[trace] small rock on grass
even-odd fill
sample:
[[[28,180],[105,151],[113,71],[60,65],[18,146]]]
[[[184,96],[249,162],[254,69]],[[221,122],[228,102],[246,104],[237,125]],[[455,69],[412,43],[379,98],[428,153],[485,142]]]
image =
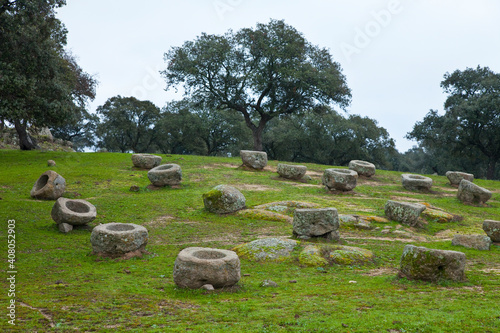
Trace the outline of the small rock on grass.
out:
[[[208,284],[206,284],[202,286],[201,289],[204,289],[208,291],[212,291],[215,290],[213,286],[214,285]]]
[[[73,230],[73,226],[69,224],[65,223],[61,223],[57,225],[59,226],[58,227],[60,232],[67,233]]]
[[[269,279],[267,279],[262,282],[261,282],[260,286],[263,287],[278,287],[278,284],[275,282]]]

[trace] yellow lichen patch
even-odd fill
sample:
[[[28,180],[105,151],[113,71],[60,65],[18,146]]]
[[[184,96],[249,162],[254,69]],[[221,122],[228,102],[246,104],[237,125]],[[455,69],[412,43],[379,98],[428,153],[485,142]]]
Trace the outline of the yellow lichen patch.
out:
[[[364,220],[370,222],[384,223],[388,223],[391,221],[388,219],[383,217],[375,216],[359,216]]]
[[[446,213],[446,212],[434,209],[429,209],[429,208],[422,212],[422,216],[426,218],[427,220],[436,222],[441,223],[447,223],[452,221],[454,217],[452,214]]]
[[[289,216],[269,211],[262,209],[246,209],[244,210],[238,211],[237,214],[248,218],[259,219],[270,221],[279,221],[283,222],[292,223],[292,218]]]

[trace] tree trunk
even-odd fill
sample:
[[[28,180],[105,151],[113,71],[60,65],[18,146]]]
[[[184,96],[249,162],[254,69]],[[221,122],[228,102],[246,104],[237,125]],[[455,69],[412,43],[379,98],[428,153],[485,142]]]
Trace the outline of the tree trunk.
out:
[[[488,180],[493,180],[495,177],[496,170],[496,166],[497,160],[490,159],[490,160],[488,164],[487,174],[486,176]]]
[[[258,127],[251,127],[254,143],[254,147],[252,148],[256,151],[263,151],[263,133],[266,123],[267,125],[267,120],[261,119]]]
[[[14,121],[15,128],[19,137],[19,145],[21,150],[31,150],[39,148],[39,147],[36,141],[27,131],[26,125],[21,122],[20,120],[15,120],[17,121]]]

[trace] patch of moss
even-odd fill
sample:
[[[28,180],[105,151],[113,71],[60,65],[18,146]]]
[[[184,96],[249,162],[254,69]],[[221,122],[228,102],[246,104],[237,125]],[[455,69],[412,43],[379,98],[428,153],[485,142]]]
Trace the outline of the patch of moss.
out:
[[[431,222],[445,223],[452,222],[454,218],[455,217],[451,214],[439,210],[428,208],[422,213],[422,216]]]
[[[269,238],[267,239],[261,239],[234,247],[233,249],[240,257],[255,261],[262,261],[283,262],[291,260],[291,252],[301,243],[294,240],[285,240],[274,238]]]
[[[290,223],[292,222],[292,218],[289,216],[261,209],[246,209],[238,212],[237,214],[247,218],[256,219],[271,221],[285,222]]]
[[[321,252],[319,247],[315,245],[307,245],[300,253],[298,258],[300,263],[307,266],[318,267],[324,266],[328,264],[328,261],[324,258],[322,257]]]

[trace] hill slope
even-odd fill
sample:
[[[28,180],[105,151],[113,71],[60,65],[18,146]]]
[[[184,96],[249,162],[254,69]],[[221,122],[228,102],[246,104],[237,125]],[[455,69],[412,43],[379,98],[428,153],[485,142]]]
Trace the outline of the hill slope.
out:
[[[500,220],[500,182],[477,180],[477,184],[493,191],[493,197],[485,207],[466,206],[456,199],[456,189],[449,186],[446,177],[430,176],[434,181],[433,192],[428,194],[408,192],[401,185],[399,172],[378,171],[374,179],[360,179],[353,193],[328,193],[321,184],[322,171],[330,166],[307,164],[310,179],[307,183],[281,180],[275,171],[278,161],[271,161],[263,172],[253,172],[239,168],[240,158],[218,158],[194,156],[162,155],[164,162],[182,165],[183,183],[175,188],[148,189],[147,171],[134,169],[129,154],[102,153],[26,152],[0,150],[0,215],[2,222],[2,259],[7,257],[7,220],[15,220],[16,252],[16,328],[25,331],[119,331],[178,332],[187,330],[202,332],[496,332],[500,326],[500,319],[497,306],[500,295],[500,248],[497,243],[489,252],[452,246],[450,239],[454,233],[482,233],[481,225],[484,219]],[[236,214],[220,216],[205,212],[201,195],[217,184],[230,184],[240,189],[247,199],[247,207],[283,200],[304,201],[338,209],[339,213],[367,216],[384,216],[383,206],[388,199],[423,202],[456,215],[455,222],[440,223],[428,219],[420,228],[407,228],[395,222],[371,222],[371,230],[362,230],[349,223],[341,225],[340,233],[344,244],[372,250],[376,257],[372,264],[348,266],[306,267],[296,262],[281,263],[241,261],[243,275],[238,288],[213,292],[178,289],[173,282],[172,273],[174,260],[181,249],[192,246],[231,249],[237,245],[264,237],[290,237],[293,229],[289,223]],[[36,179],[49,168],[66,178],[66,197],[86,199],[97,207],[98,218],[90,225],[113,222],[137,223],[149,230],[148,256],[129,260],[98,259],[91,255],[90,230],[75,230],[67,234],[60,233],[50,215],[54,202],[31,199],[29,193]],[[409,243],[433,248],[461,251],[467,255],[466,283],[443,282],[435,284],[396,278],[403,247]],[[271,279],[279,285],[275,288],[259,287],[264,279]],[[13,328],[3,319],[0,324],[1,331]],[[9,269],[5,260],[1,268],[5,277]],[[49,159],[56,160],[56,167],[46,167]],[[133,184],[139,186],[140,192],[128,191]],[[3,279],[1,286],[8,290],[7,280]]]

